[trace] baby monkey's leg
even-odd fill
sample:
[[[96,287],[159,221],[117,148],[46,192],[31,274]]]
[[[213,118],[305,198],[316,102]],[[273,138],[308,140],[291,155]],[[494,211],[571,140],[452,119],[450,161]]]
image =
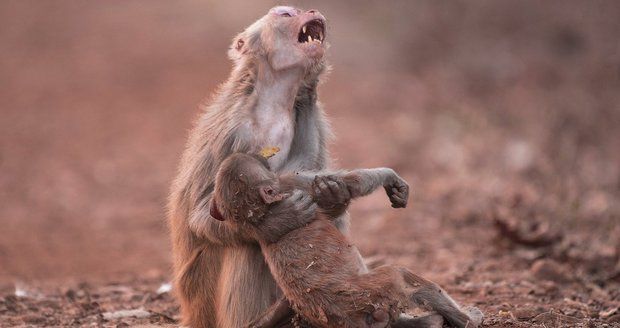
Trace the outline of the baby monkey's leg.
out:
[[[469,327],[470,328],[475,328],[481,325],[483,318],[483,314],[479,309],[472,307],[461,309],[457,303],[439,286],[435,283],[413,273],[409,270],[405,268],[400,268],[405,283],[414,290],[410,297],[412,301],[420,305],[426,305],[444,317],[449,322],[456,327],[461,328]]]
[[[294,313],[290,306],[290,304],[285,297],[282,297],[278,300],[248,325],[249,328],[269,328],[276,327],[287,326],[287,323],[282,323],[286,319],[290,319]]]
[[[423,316],[417,317],[413,317],[403,314],[400,315],[396,320],[390,327],[393,328],[442,328],[443,326],[444,320],[442,316],[436,313],[432,313]]]

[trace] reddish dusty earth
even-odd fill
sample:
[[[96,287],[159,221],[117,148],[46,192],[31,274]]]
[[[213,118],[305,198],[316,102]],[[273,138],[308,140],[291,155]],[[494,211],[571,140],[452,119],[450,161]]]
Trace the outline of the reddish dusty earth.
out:
[[[312,4],[328,17],[331,73],[319,91],[336,133],[331,149],[337,167],[392,166],[412,184],[411,205],[405,210],[393,210],[380,193],[352,204],[352,238],[366,256],[404,265],[441,284],[461,303],[480,307],[486,315],[485,327],[620,327],[620,99],[620,4],[613,1],[481,1],[365,3],[320,1]],[[236,3],[143,1],[103,2],[48,2],[4,1],[0,6],[0,326],[78,326],[177,325],[179,308],[165,285],[170,279],[171,256],[165,221],[165,198],[192,121],[198,114],[198,105],[226,76],[230,66],[224,54],[232,36],[272,6],[271,2]]]

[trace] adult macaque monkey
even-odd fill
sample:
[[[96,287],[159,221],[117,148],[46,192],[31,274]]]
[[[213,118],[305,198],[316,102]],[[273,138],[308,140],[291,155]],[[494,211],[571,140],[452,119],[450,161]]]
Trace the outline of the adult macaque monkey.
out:
[[[324,114],[317,101],[317,88],[319,77],[326,67],[323,57],[325,49],[325,18],[316,10],[304,11],[290,7],[275,7],[234,39],[228,55],[233,60],[233,71],[197,122],[190,136],[169,200],[169,218],[174,254],[175,289],[181,304],[183,323],[195,328],[208,327],[237,328],[248,322],[274,303],[281,294],[266,264],[258,244],[247,236],[211,217],[209,212],[216,171],[224,159],[233,152],[256,152],[266,145],[278,146],[281,151],[268,161],[275,172],[324,169],[328,160],[326,143],[330,134]],[[316,205],[307,197],[297,194],[281,202],[272,209],[272,215],[289,215],[299,220],[312,220]],[[343,213],[349,200],[342,190],[335,189],[331,206],[335,224],[342,230],[347,230],[347,217]]]

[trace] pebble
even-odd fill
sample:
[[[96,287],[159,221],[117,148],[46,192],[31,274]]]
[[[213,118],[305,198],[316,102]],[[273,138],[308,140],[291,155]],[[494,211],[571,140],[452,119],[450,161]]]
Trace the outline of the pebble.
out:
[[[569,273],[565,267],[555,261],[547,259],[542,259],[534,262],[531,267],[530,270],[533,276],[539,279],[544,280],[550,281],[558,283],[566,283],[572,281]]]
[[[620,323],[620,314],[615,314],[606,319],[606,322],[609,323]]]
[[[131,317],[140,318],[146,318],[151,316],[152,314],[142,308],[138,308],[140,309],[126,310],[121,310],[113,312],[106,312],[102,314],[104,319],[109,320],[125,318]]]
[[[524,307],[526,308],[522,308],[516,309],[513,312],[513,313],[517,319],[522,320],[527,320],[535,317],[540,314],[544,312],[544,309],[531,307]]]

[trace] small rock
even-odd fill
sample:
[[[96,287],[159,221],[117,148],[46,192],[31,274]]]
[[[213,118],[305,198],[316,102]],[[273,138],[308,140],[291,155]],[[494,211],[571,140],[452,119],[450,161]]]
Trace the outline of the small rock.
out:
[[[15,287],[14,295],[19,298],[24,298],[29,296],[25,288],[22,286],[16,284]]]
[[[163,283],[158,289],[156,292],[157,294],[161,294],[170,292],[172,288],[172,285],[169,283]]]
[[[542,313],[536,316],[533,320],[534,322],[544,324],[553,327],[557,326],[558,324],[575,325],[581,321],[577,318],[572,317],[556,313],[551,311],[549,312]]]
[[[527,308],[523,308],[515,309],[513,312],[516,318],[523,321],[524,320],[528,320],[535,317],[541,313],[544,312],[544,309],[529,307],[525,307]]]
[[[69,300],[74,301],[75,301],[77,296],[75,291],[72,289],[68,289],[65,293],[65,295]]]
[[[620,314],[618,313],[620,309],[619,307],[615,307],[605,311],[601,311],[599,314],[600,317],[605,319],[617,314]]]
[[[569,272],[560,264],[552,260],[546,259],[542,259],[534,262],[530,269],[533,276],[539,279],[544,280],[551,281],[559,283],[566,283],[572,281]]]
[[[27,314],[29,315],[24,315],[22,318],[25,323],[32,324],[40,324],[45,323],[46,319],[44,316],[33,314]]]
[[[126,310],[121,310],[113,312],[106,312],[102,314],[104,319],[107,320],[111,320],[125,318],[133,317],[136,318],[147,318],[151,316],[151,312],[147,311],[142,308],[138,308],[140,309]]]
[[[620,314],[615,314],[606,319],[606,322],[609,323],[620,323]]]

